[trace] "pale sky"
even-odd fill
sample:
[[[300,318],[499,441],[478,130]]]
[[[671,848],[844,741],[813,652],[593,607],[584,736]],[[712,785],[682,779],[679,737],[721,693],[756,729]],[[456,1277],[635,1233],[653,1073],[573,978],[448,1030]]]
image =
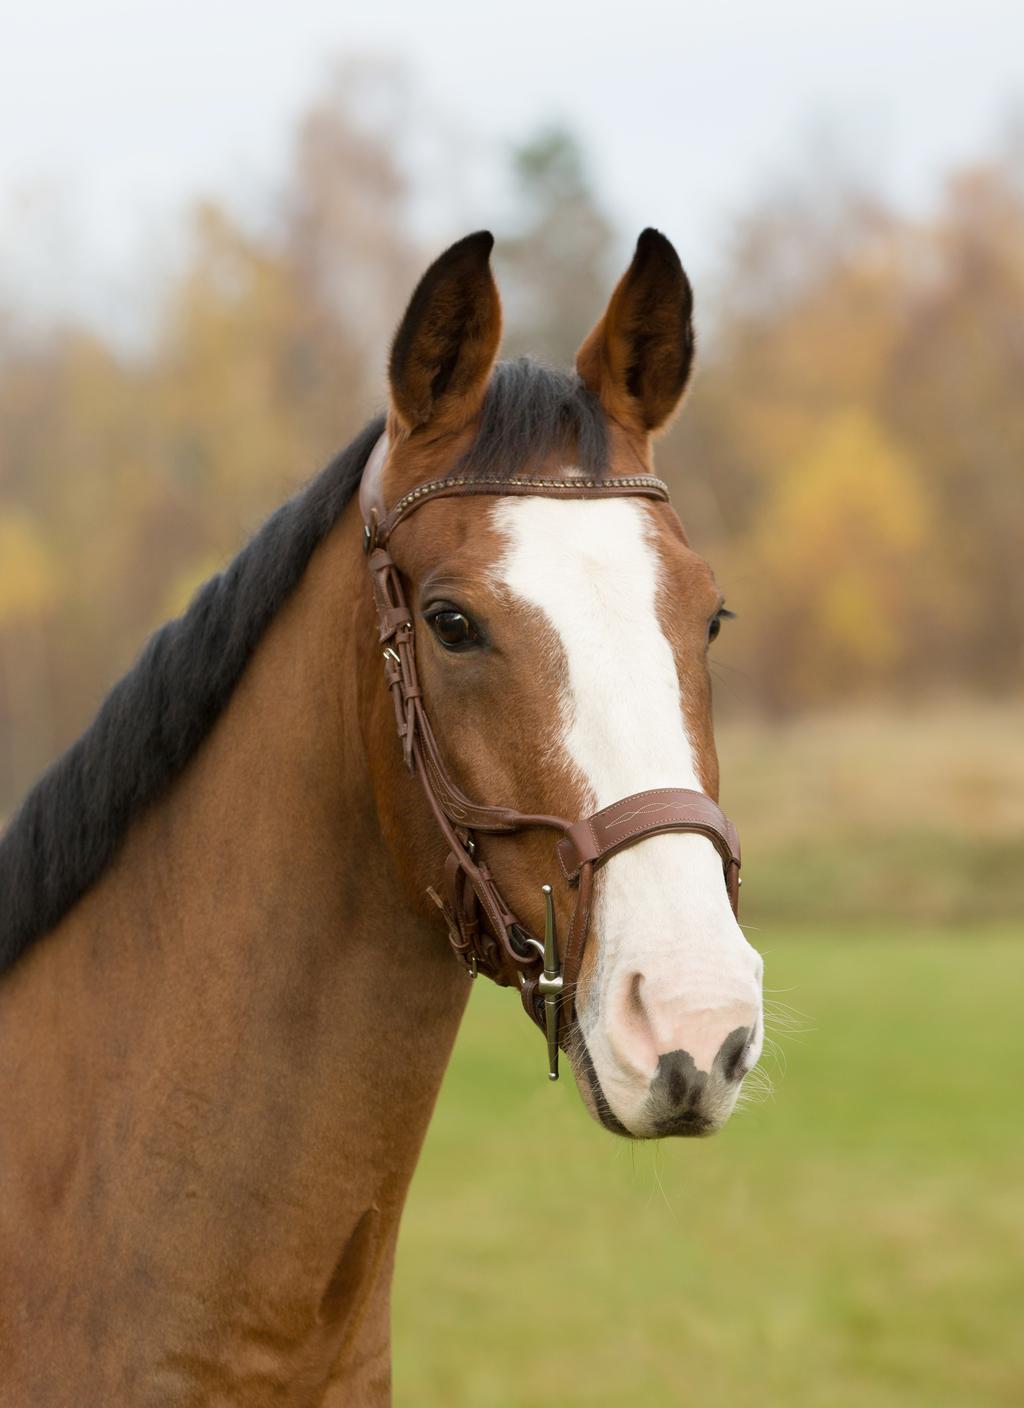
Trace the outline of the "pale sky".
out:
[[[245,203],[274,183],[293,119],[321,81],[332,59],[363,52],[392,54],[406,61],[429,108],[473,139],[485,162],[547,118],[563,118],[584,137],[603,200],[630,239],[647,223],[669,232],[691,270],[711,267],[732,215],[791,166],[810,126],[834,127],[891,196],[911,208],[933,200],[943,171],[990,148],[1011,107],[1024,103],[1024,7],[1019,0],[843,0],[741,0],[562,4],[523,0],[498,5],[448,0],[353,5],[336,0],[0,0],[0,288],[13,284],[44,304],[90,306],[91,295],[128,277],[145,250],[162,249],[180,227],[180,209],[190,196],[205,189]],[[501,223],[480,189],[457,209],[443,197],[429,211],[438,248],[473,225]]]

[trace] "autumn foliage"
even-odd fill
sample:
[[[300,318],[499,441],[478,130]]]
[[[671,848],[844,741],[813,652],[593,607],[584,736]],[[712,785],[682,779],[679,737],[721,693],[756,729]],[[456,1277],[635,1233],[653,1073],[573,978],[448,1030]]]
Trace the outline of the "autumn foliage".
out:
[[[740,225],[713,295],[697,286],[700,369],[684,412],[658,452],[695,545],[711,559],[737,617],[718,644],[720,700],[777,714],[856,698],[907,700],[928,691],[1007,695],[1024,685],[1024,597],[1019,582],[1024,516],[1024,180],[1009,157],[952,176],[940,208],[927,219],[901,216],[860,192],[839,192],[824,215],[812,199],[762,203]],[[193,211],[187,260],[163,292],[161,318],[141,346],[74,325],[27,337],[12,310],[0,323],[0,816],[81,727],[154,625],[182,608],[195,586],[230,556],[265,514],[352,436],[378,406],[387,337],[429,249],[412,238],[408,187],[392,133],[365,127],[351,101],[333,91],[310,110],[297,135],[288,183],[259,229],[211,201]],[[545,133],[516,156],[520,219],[501,242],[510,344],[563,359],[605,298],[623,247],[593,198],[579,151],[564,134]]]

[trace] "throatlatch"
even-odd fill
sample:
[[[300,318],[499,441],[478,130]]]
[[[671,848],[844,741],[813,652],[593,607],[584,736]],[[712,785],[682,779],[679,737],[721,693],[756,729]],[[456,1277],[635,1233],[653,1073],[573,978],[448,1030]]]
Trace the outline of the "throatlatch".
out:
[[[393,528],[423,504],[441,497],[472,495],[531,495],[562,498],[648,497],[668,502],[668,487],[655,476],[556,479],[447,477],[418,486],[387,511],[382,495],[382,474],[388,451],[387,437],[382,435],[366,464],[359,492],[366,553],[376,607],[386,682],[393,700],[397,730],[407,768],[416,776],[448,848],[441,888],[427,890],[444,917],[452,949],[474,979],[480,971],[502,986],[519,985],[525,1011],[546,1035],[550,1080],[558,1079],[558,1050],[565,1049],[574,1016],[574,995],[589,928],[594,871],[618,851],[649,836],[668,831],[695,831],[710,840],[720,855],[731,906],[738,911],[740,852],[737,830],[711,798],[692,789],[664,788],[633,794],[580,821],[474,802],[457,787],[443,762],[425,709],[416,666],[414,624],[399,570],[388,549]],[[536,827],[559,832],[555,855],[565,883],[576,889],[576,899],[564,946],[558,946],[552,886],[544,883],[545,941],[536,939],[509,908],[476,844],[475,833],[508,834]]]

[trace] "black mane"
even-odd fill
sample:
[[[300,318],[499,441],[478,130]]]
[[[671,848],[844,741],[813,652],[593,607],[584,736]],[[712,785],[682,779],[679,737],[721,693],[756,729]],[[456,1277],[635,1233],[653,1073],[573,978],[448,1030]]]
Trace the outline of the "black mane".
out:
[[[277,510],[231,564],[200,588],[184,615],[157,630],[128,674],[112,689],[89,728],[40,778],[0,839],[0,973],[11,966],[34,941],[51,929],[99,877],[111,861],[131,820],[182,772],[221,713],[268,626],[300,580],[311,557],[350,501],[384,422],[379,416],[307,487]],[[595,477],[605,470],[607,436],[603,414],[577,377],[522,360],[497,366],[485,399],[478,433],[460,471],[484,476],[517,474],[552,451],[574,452],[575,463]]]

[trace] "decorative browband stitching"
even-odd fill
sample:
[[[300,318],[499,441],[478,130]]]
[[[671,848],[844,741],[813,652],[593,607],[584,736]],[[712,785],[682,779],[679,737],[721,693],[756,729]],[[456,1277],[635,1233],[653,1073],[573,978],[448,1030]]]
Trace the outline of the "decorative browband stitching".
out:
[[[606,492],[615,489],[628,489],[645,490],[669,498],[668,485],[654,475],[596,479],[576,478],[561,480],[545,479],[468,477],[448,477],[423,484],[399,499],[388,514],[389,520],[395,521],[411,505],[424,498],[448,492],[466,490],[483,493],[515,492],[520,489],[531,489],[543,492],[566,491]]]
[[[366,550],[382,546],[400,521],[425,502],[438,497],[512,494],[517,495],[536,494],[553,497],[593,498],[639,495],[668,501],[670,496],[667,484],[652,474],[594,479],[575,477],[560,479],[507,478],[468,476],[450,476],[422,484],[399,499],[390,511],[384,512],[378,506],[371,509],[364,530]]]

